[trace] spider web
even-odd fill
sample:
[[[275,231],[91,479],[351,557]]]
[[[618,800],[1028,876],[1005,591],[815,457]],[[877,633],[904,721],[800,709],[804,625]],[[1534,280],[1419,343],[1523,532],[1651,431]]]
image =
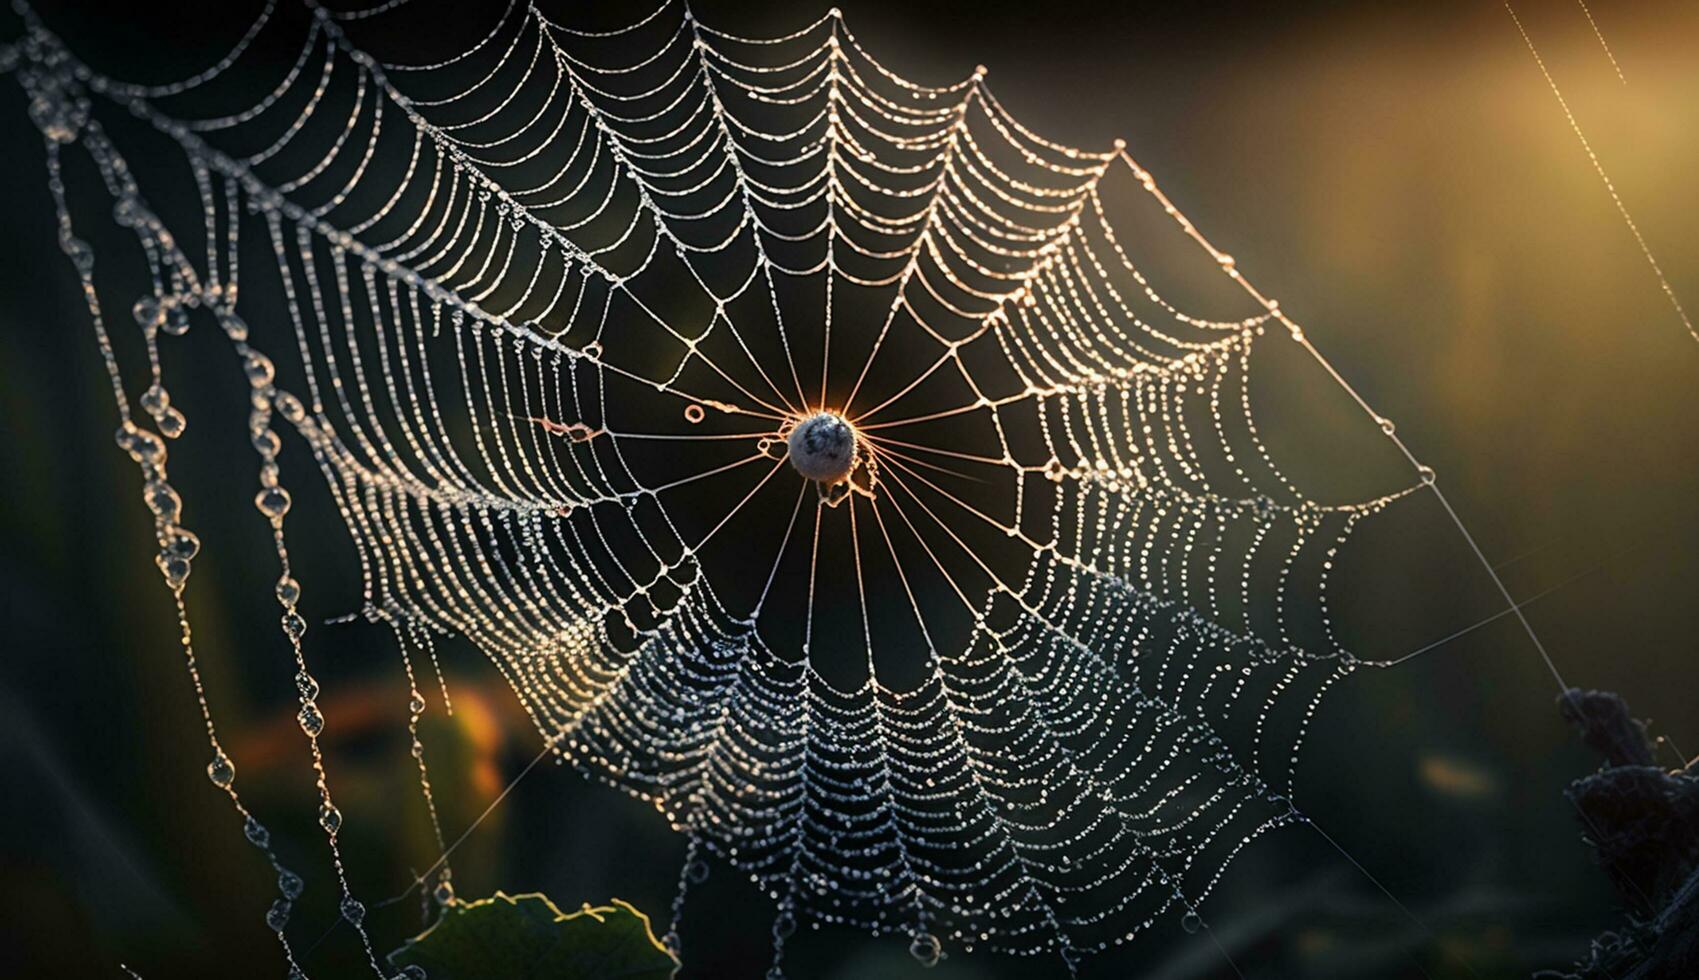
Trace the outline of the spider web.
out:
[[[837,923],[906,936],[917,959],[933,964],[947,945],[1080,960],[1177,916],[1189,930],[1232,858],[1263,833],[1308,820],[1292,802],[1294,767],[1322,696],[1360,665],[1326,630],[1327,572],[1354,528],[1434,477],[1404,450],[1421,481],[1389,495],[1341,506],[1309,498],[1274,465],[1250,410],[1251,349],[1270,326],[1294,339],[1356,398],[1292,323],[1180,214],[1122,146],[1085,150],[1047,140],[1005,112],[978,71],[953,85],[924,86],[887,69],[860,45],[837,10],[780,38],[746,38],[712,29],[675,1],[616,31],[586,31],[519,2],[459,54],[427,65],[386,61],[408,0],[337,14],[309,1],[304,9],[271,4],[228,56],[194,78],[161,87],[120,82],[86,67],[26,9],[26,37],[7,54],[43,133],[62,246],[79,271],[121,415],[117,441],[140,465],[196,691],[201,689],[184,599],[199,547],[167,472],[168,445],[187,425],[164,385],[172,338],[202,320],[222,328],[250,386],[257,508],[274,530],[280,612],[343,905],[381,975],[336,843],[343,824],[318,744],[325,725],[285,537],[292,500],[276,460],[287,443],[311,454],[358,551],[364,617],[391,626],[405,655],[424,802],[435,812],[417,724],[429,701],[412,663],[448,634],[470,639],[510,683],[551,753],[654,806],[690,842],[668,941],[676,950],[685,894],[709,853],[737,867],[775,900],[775,970],[799,921]],[[1208,314],[1171,299],[1136,257],[1142,237],[1116,233],[1117,194],[1152,205],[1249,296],[1249,313]],[[151,292],[106,298],[72,216],[98,196],[146,256]],[[827,488],[788,467],[784,438],[803,417],[827,408],[852,422],[859,444],[852,477]],[[246,806],[203,693],[211,776],[281,876],[267,921],[297,971],[286,927],[301,886]],[[173,224],[148,203],[156,168],[192,178],[201,213]],[[244,58],[256,44],[292,45],[287,72],[261,86],[242,83]],[[146,364],[121,357],[114,307],[133,313]],[[169,161],[121,148],[124,126],[172,148]],[[72,179],[63,160],[76,148],[92,159],[99,183]],[[453,901],[446,847],[428,882],[441,902]],[[1394,427],[1356,399],[1402,451]]]

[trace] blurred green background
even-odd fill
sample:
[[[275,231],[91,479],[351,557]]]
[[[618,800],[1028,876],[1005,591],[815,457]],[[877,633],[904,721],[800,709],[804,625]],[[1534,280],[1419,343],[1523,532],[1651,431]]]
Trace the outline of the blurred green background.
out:
[[[851,28],[890,65],[924,81],[954,80],[982,62],[1006,107],[1053,138],[1098,147],[1119,135],[1170,196],[1286,310],[1430,466],[1519,598],[1568,582],[1527,611],[1570,683],[1615,690],[1690,755],[1699,744],[1699,346],[1676,319],[1503,7],[1494,3],[1203,5],[843,2]],[[56,247],[38,140],[16,85],[0,79],[0,169],[8,233],[0,237],[0,596],[0,773],[0,927],[19,976],[115,976],[122,961],[149,978],[282,974],[263,916],[270,878],[204,774],[205,749],[133,464],[111,445],[115,417],[75,279]],[[1289,830],[1254,844],[1205,907],[1215,935],[1247,977],[1518,976],[1571,961],[1617,914],[1560,792],[1594,764],[1558,722],[1554,682],[1512,620],[1505,617],[1392,670],[1359,672],[1328,700],[1300,769],[1299,803],[1423,923],[1411,920],[1314,833]],[[351,931],[331,928],[336,906],[270,596],[266,530],[248,511],[249,463],[234,476],[211,446],[243,425],[224,388],[179,382],[177,400],[196,423],[171,458],[192,525],[207,544],[189,593],[204,673],[246,791],[307,886],[292,934],[314,976],[354,975],[360,962]],[[1628,81],[1619,80],[1578,3],[1530,0],[1518,10],[1677,293],[1699,309],[1699,6],[1598,1],[1592,11]],[[565,907],[619,896],[656,915],[661,930],[684,847],[650,808],[547,764],[530,774],[454,855],[460,894],[543,889]],[[308,653],[325,684],[331,766],[356,893],[371,900],[398,892],[435,858],[405,741],[405,683],[391,637],[362,623],[313,629]],[[1396,658],[1498,612],[1499,597],[1434,500],[1419,495],[1355,540],[1334,603],[1344,643],[1365,658]],[[1272,336],[1259,350],[1261,418],[1277,456],[1316,498],[1341,500],[1409,482],[1384,439],[1294,345]],[[441,650],[458,713],[425,731],[445,830],[458,835],[534,755],[540,743],[499,678],[473,651],[450,642]],[[686,908],[684,977],[757,977],[767,966],[768,903],[728,869],[719,867]],[[214,48],[174,48],[179,11],[47,7],[48,20],[97,64],[177,76]],[[844,980],[922,975],[899,941],[805,928],[787,959],[792,975]],[[1087,962],[1084,977],[1232,977],[1219,950],[1171,922],[1133,946]],[[346,541],[309,542],[308,615],[314,622],[354,610],[359,593]],[[701,2],[703,19],[743,34],[790,30],[817,8]],[[931,975],[956,979],[1061,976],[1060,963],[954,955]],[[409,900],[374,913],[371,926],[386,949],[420,927],[421,906]],[[180,364],[215,339],[186,337]],[[338,527],[322,500],[300,508]]]

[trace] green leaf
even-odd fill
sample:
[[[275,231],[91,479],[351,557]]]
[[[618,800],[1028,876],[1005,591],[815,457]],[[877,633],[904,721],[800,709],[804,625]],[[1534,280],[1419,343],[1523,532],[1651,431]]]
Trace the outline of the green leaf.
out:
[[[563,913],[541,893],[513,896],[497,891],[492,897],[472,902],[456,902],[445,908],[441,919],[388,957],[398,967],[415,965],[425,970],[429,980],[612,980],[670,980],[680,964],[655,938],[647,916],[623,900],[612,899],[610,905],[594,907],[587,904],[571,914]]]

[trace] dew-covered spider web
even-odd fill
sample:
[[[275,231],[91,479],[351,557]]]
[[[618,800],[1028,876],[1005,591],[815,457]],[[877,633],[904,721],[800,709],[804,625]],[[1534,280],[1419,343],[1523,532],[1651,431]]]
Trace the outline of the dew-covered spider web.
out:
[[[407,660],[421,788],[432,803],[418,720],[435,702],[434,643],[463,636],[499,668],[555,756],[653,805],[689,843],[668,941],[677,946],[684,896],[710,855],[744,873],[775,901],[775,970],[798,924],[835,922],[902,937],[926,964],[949,948],[1079,957],[1136,939],[1159,920],[1199,927],[1199,908],[1242,848],[1271,830],[1308,821],[1292,800],[1295,765],[1318,704],[1359,661],[1326,629],[1327,572],[1355,527],[1434,478],[1408,454],[1413,484],[1354,504],[1314,500],[1277,468],[1251,412],[1251,354],[1267,330],[1315,355],[1315,383],[1350,389],[1290,321],[1181,215],[1120,144],[1084,150],[1049,141],[1004,111],[979,71],[950,85],[919,85],[874,60],[836,10],[779,38],[747,38],[714,30],[675,0],[617,31],[577,27],[569,10],[516,3],[466,29],[460,51],[423,64],[407,48],[408,0],[346,14],[280,0],[212,67],[173,85],[123,83],[86,66],[25,7],[25,36],[5,55],[44,139],[62,246],[79,272],[121,417],[116,441],[139,465],[194,684],[201,690],[185,601],[200,545],[168,470],[169,445],[188,425],[166,383],[226,370],[246,379],[252,456],[230,470],[274,532],[278,609],[345,917],[373,951],[337,845],[343,819],[317,742],[326,726],[287,541],[299,534],[278,456],[310,455],[359,555],[362,615],[392,627]],[[296,969],[288,921],[302,881],[276,857],[203,695],[209,770],[281,877],[267,920]],[[1145,233],[1118,232],[1126,208],[1142,208],[1173,233],[1160,246],[1237,286],[1238,310],[1192,309],[1152,270]],[[82,227],[96,221],[122,229],[146,263],[152,290],[112,296]],[[228,362],[171,367],[190,328],[227,337]],[[151,202],[173,180],[199,198],[198,214],[171,215]],[[420,883],[452,902],[446,859]],[[267,75],[259,47],[294,51]],[[1392,424],[1358,403],[1401,451]]]

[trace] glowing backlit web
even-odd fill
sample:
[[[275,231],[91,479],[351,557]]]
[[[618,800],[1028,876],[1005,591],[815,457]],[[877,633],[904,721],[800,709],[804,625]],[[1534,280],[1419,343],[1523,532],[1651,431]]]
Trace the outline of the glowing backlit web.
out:
[[[504,674],[554,753],[653,804],[690,842],[679,901],[709,852],[751,876],[776,901],[775,962],[799,921],[840,922],[905,936],[923,963],[950,946],[1077,957],[1127,941],[1165,915],[1197,928],[1197,907],[1248,841],[1304,817],[1289,801],[1295,759],[1321,696],[1359,663],[1339,648],[1300,649],[1293,621],[1325,622],[1325,573],[1355,524],[1408,491],[1344,507],[1310,500],[1277,470],[1257,435],[1247,387],[1252,347],[1271,323],[1307,346],[1300,331],[1249,286],[1251,314],[1224,320],[1184,310],[1145,275],[1137,239],[1116,235],[1108,202],[1121,192],[1198,238],[1121,146],[1084,151],[1045,140],[1003,111],[978,72],[944,87],[912,83],[874,61],[835,10],[790,35],[758,40],[714,31],[672,1],[626,29],[593,33],[521,4],[456,57],[401,65],[412,6],[403,0],[354,14],[271,6],[230,56],[187,82],[155,88],[116,82],[84,67],[26,11],[27,37],[9,54],[45,139],[63,246],[81,272],[123,419],[118,441],[141,466],[160,537],[159,566],[181,609],[198,547],[166,471],[167,445],[186,426],[163,382],[175,336],[199,319],[221,325],[250,384],[257,507],[275,530],[279,601],[333,856],[342,820],[316,743],[325,724],[285,541],[291,500],[275,460],[284,449],[312,454],[359,552],[367,617],[390,624],[407,652],[449,633],[468,637]],[[144,251],[154,288],[144,296],[106,297],[94,288],[93,254],[71,225],[100,195]],[[822,409],[853,427],[847,470],[790,463],[787,440]],[[201,213],[177,223],[150,206],[148,179],[164,165],[192,178]],[[206,701],[210,770],[269,856],[269,834],[245,808]],[[283,38],[299,52],[262,87],[238,83],[250,48]],[[170,162],[127,160],[116,119],[173,148]],[[286,925],[301,881],[279,864],[281,893],[268,916],[294,966]],[[148,363],[124,364],[111,332],[140,329]],[[69,177],[73,149],[90,156],[104,185]],[[341,878],[344,916],[359,929],[364,909]],[[1232,260],[1205,244],[1203,256],[1237,279]],[[415,724],[429,701],[417,681],[410,707]],[[428,883],[451,901],[446,863]]]

